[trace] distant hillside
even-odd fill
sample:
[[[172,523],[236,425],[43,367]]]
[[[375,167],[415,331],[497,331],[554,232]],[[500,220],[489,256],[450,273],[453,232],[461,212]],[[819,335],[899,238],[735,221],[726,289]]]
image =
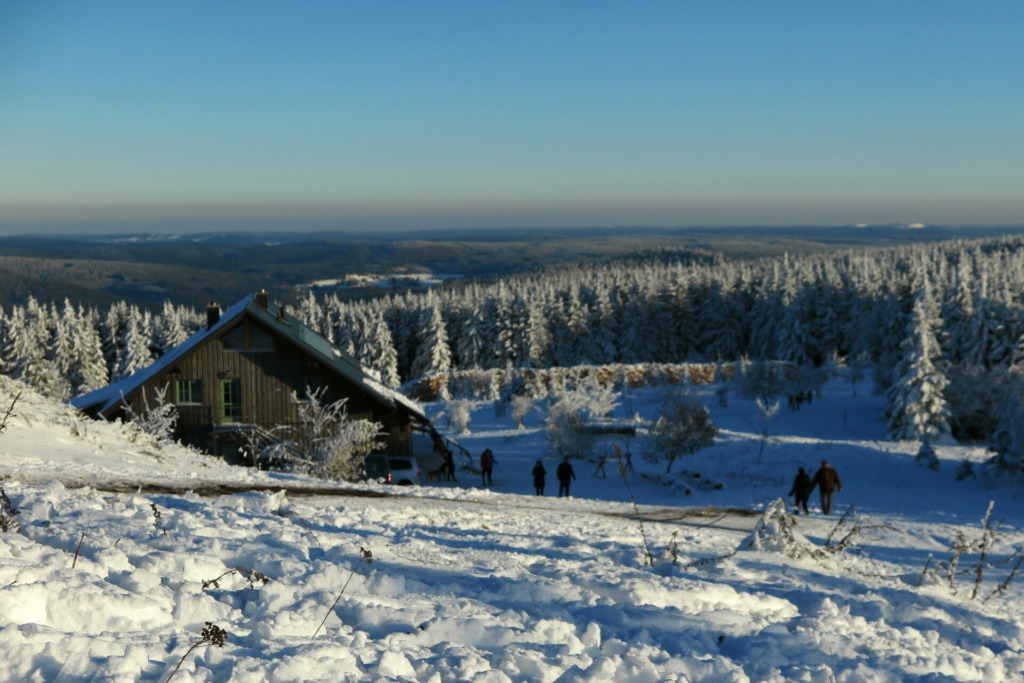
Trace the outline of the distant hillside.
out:
[[[152,309],[167,299],[179,305],[200,306],[211,300],[230,302],[264,287],[282,301],[294,301],[298,286],[324,280],[340,280],[350,275],[385,278],[390,274],[413,272],[471,278],[489,278],[553,266],[603,263],[665,248],[697,250],[735,259],[820,252],[848,246],[879,246],[1023,232],[1024,228],[986,228],[877,226],[865,228],[642,228],[516,229],[497,231],[438,231],[410,234],[357,235],[327,232],[226,232],[179,235],[135,234],[38,237],[34,236],[0,237],[0,305],[23,304],[30,295],[41,301],[63,301],[99,305],[122,299]]]

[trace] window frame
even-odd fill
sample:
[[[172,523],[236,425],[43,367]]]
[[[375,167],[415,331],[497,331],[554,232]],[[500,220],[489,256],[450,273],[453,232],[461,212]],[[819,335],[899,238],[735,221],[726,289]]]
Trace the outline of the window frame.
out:
[[[219,412],[220,422],[224,423],[241,422],[242,410],[242,401],[241,382],[239,378],[224,378],[219,380]]]
[[[179,379],[175,381],[174,405],[203,405],[203,383],[201,379]]]

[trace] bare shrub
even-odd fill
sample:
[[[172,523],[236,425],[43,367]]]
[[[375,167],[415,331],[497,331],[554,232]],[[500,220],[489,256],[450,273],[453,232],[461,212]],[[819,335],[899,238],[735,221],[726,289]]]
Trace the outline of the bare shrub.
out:
[[[639,524],[647,565],[654,566],[654,559],[647,538],[645,527],[637,505],[635,496],[630,485],[628,476],[629,470],[628,463],[621,449],[618,444],[613,444],[613,447],[617,461],[618,469],[633,506],[634,512]],[[673,559],[673,564],[677,564],[678,558],[677,547],[675,543],[675,536],[673,535],[671,555]]]
[[[20,514],[20,511],[14,507],[3,488],[0,488],[0,532],[19,531],[20,527],[16,517]]]
[[[359,560],[353,568],[341,590],[338,594],[331,607],[325,615],[322,621],[314,633],[312,637],[315,638],[323,627],[326,621],[337,605],[351,580],[355,575],[363,563],[371,564],[373,560],[371,551],[360,547],[359,551],[361,556]]]
[[[261,587],[266,585],[270,580],[267,576],[259,572],[240,566],[230,569],[213,579],[203,581],[202,588],[204,590],[211,587],[216,588],[220,588],[220,582],[230,575],[238,575],[245,579],[248,584],[241,590],[250,589],[256,590],[258,582]]]
[[[229,634],[227,632],[211,622],[205,622],[205,626],[201,632],[201,638],[192,644],[182,657],[166,680],[168,681],[175,676],[187,657],[197,648],[203,645],[211,645],[222,648]]]
[[[737,392],[741,397],[753,400],[758,398],[766,403],[770,403],[785,392],[787,384],[787,379],[783,365],[775,362],[764,362],[744,361],[741,365],[738,378],[736,380]]]
[[[934,568],[930,568],[930,560],[922,574],[922,580],[928,576],[934,581],[944,583],[953,594],[957,594],[959,578],[972,575],[971,599],[977,599],[981,591],[986,572],[998,565],[1012,565],[1007,575],[985,599],[986,600],[1006,590],[1010,583],[1020,572],[1021,566],[1024,561],[1024,548],[1018,546],[1010,555],[998,560],[992,560],[994,549],[1003,536],[998,530],[999,524],[993,521],[992,516],[995,501],[991,501],[981,522],[981,533],[973,538],[961,530],[957,530],[954,536],[954,540],[949,549],[950,555],[948,559],[938,562]],[[962,561],[969,556],[976,556],[972,565],[963,568]]]

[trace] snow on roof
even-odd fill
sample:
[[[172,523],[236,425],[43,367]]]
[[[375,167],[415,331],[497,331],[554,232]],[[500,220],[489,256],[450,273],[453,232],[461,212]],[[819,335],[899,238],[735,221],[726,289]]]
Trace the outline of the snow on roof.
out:
[[[211,326],[206,325],[183,342],[164,353],[159,359],[129,376],[101,388],[74,398],[69,401],[71,405],[81,410],[93,409],[100,405],[99,412],[104,412],[118,404],[127,396],[179,359],[201,344],[206,339],[224,327],[244,311],[254,296],[249,295],[224,311],[217,323]]]
[[[425,412],[416,402],[386,387],[368,375],[356,359],[334,346],[326,339],[299,322],[295,317],[287,314],[283,307],[258,302],[254,295],[249,295],[228,308],[212,326],[205,326],[182,343],[168,351],[151,364],[122,379],[107,386],[72,399],[69,403],[80,410],[97,409],[101,414],[117,406],[127,396],[221,330],[230,325],[247,312],[283,336],[290,338],[296,344],[354,383],[360,386],[378,400],[388,405],[400,404],[417,417],[426,420]]]
[[[415,415],[426,420],[426,416],[422,407],[415,401],[398,392],[388,388],[375,379],[368,375],[365,375],[363,383],[368,387],[372,388],[377,392],[389,397],[395,402],[402,405]]]
[[[312,355],[319,357],[323,362],[361,387],[382,402],[389,405],[401,404],[415,416],[426,419],[424,411],[418,404],[399,393],[386,387],[367,373],[357,359],[331,344],[328,340],[302,324],[295,317],[285,314],[282,308],[269,304],[265,307],[256,302],[247,307],[249,312],[279,332],[290,337],[293,341]]]

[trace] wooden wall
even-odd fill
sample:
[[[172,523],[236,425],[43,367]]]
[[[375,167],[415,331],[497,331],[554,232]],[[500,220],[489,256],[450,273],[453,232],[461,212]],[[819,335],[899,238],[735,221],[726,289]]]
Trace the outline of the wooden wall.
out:
[[[208,339],[146,383],[145,390],[150,405],[154,404],[153,388],[168,386],[167,400],[174,401],[177,380],[202,380],[202,405],[179,405],[178,439],[209,452],[226,452],[222,437],[214,437],[214,428],[225,423],[255,424],[267,430],[284,425],[296,425],[298,418],[292,392],[303,398],[308,388],[328,387],[322,400],[329,403],[347,397],[346,407],[349,417],[371,419],[381,423],[387,436],[387,450],[392,454],[407,455],[411,448],[408,410],[383,404],[366,393],[359,386],[307,354],[288,337],[280,334],[250,316],[244,316],[238,324],[246,327],[233,326],[222,331],[214,338]],[[223,420],[221,414],[221,380],[238,379],[241,398],[240,412],[231,420]],[[145,409],[141,393],[132,397],[130,404],[137,413]],[[269,334],[273,344],[252,345],[249,340],[256,338],[266,339]],[[242,348],[236,345],[243,331],[245,342]]]

